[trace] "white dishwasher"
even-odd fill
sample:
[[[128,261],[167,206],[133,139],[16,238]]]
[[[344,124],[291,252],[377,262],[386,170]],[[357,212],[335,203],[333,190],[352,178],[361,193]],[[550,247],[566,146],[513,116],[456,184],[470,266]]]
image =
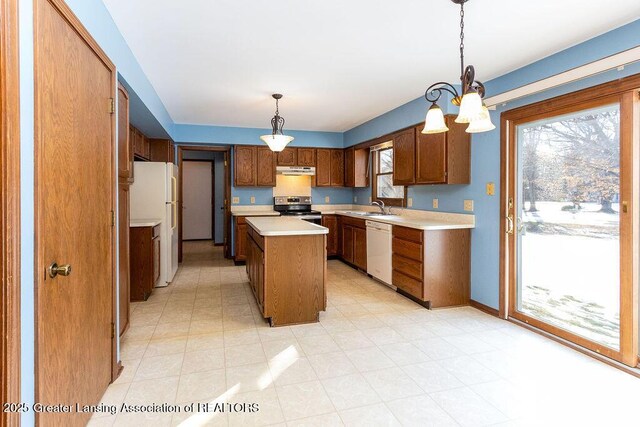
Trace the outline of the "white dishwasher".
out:
[[[368,220],[366,221],[367,235],[367,273],[385,283],[391,285],[392,283],[392,225]]]

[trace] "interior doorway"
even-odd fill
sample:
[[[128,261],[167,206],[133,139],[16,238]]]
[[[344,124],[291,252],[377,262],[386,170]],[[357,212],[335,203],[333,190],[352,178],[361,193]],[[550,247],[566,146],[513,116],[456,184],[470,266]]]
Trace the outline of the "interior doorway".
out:
[[[215,198],[215,189],[216,185],[215,174],[215,160],[199,160],[183,159],[183,201],[182,213],[184,217],[183,241],[200,240],[212,240],[216,244]]]
[[[632,367],[638,363],[638,219],[640,115],[640,75],[620,82],[610,83],[502,113],[502,172],[502,258],[501,314]]]
[[[207,161],[212,162],[211,172],[213,184],[210,198],[206,189],[204,199],[211,200],[211,237],[215,244],[223,247],[223,253],[226,258],[231,257],[230,250],[231,235],[230,222],[231,169],[230,164],[230,146],[223,145],[219,146],[178,145],[178,162],[180,178],[179,193],[179,262],[183,261],[183,240],[193,240],[192,236],[198,236],[202,234],[202,230],[192,233],[185,229],[185,225],[190,216],[184,216],[190,205],[199,206],[198,218],[206,216],[208,211],[202,200],[198,201],[193,200],[197,195],[202,193],[199,185],[187,190],[185,176],[185,164],[193,162],[200,162]],[[201,165],[199,171],[192,170],[186,174],[200,175],[204,178],[207,169]]]

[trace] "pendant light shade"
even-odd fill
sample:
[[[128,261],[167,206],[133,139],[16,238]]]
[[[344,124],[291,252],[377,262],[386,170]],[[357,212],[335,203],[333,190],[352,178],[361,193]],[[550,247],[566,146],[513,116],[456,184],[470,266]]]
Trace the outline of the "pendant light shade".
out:
[[[495,125],[492,123],[488,108],[483,105],[482,107],[483,113],[482,118],[472,121],[466,130],[467,133],[478,133],[490,131],[495,129]]]
[[[483,109],[482,100],[480,96],[477,92],[473,91],[465,94],[462,98],[458,115],[454,122],[459,123],[470,123],[477,120],[485,118],[485,116]]]
[[[282,152],[286,145],[290,142],[295,138],[286,135],[278,134],[274,135],[270,134],[268,135],[264,135],[259,138],[267,144],[272,151],[277,152]]]
[[[279,100],[284,96],[280,94],[273,94],[272,96],[276,101],[276,109],[274,117],[271,120],[272,130],[272,134],[260,136],[260,139],[267,144],[272,151],[279,152],[283,151],[287,144],[294,140],[294,138],[283,134],[283,127],[285,122],[284,118],[279,115]]]
[[[422,132],[424,134],[432,134],[445,132],[449,130],[449,129],[446,125],[443,112],[441,108],[434,102],[429,109],[427,113],[425,122],[425,126]]]

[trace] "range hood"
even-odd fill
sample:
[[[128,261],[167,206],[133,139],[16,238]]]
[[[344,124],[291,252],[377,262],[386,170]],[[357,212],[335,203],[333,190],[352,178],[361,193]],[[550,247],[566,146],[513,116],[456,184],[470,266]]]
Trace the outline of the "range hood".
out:
[[[293,176],[311,176],[315,175],[315,167],[292,166],[288,167],[284,167],[280,166],[281,167],[276,167],[276,173],[280,175]]]

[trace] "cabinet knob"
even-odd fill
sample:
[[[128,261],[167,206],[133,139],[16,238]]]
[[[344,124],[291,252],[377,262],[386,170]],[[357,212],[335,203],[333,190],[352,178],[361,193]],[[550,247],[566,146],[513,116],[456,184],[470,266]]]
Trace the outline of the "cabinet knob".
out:
[[[70,275],[72,270],[71,265],[67,264],[61,265],[60,266],[55,262],[53,262],[47,269],[48,273],[51,278],[55,278],[58,275],[64,276],[68,276]]]

